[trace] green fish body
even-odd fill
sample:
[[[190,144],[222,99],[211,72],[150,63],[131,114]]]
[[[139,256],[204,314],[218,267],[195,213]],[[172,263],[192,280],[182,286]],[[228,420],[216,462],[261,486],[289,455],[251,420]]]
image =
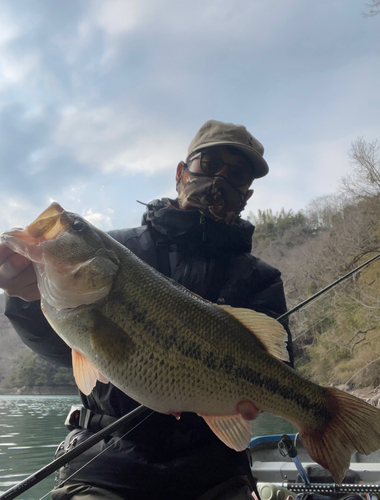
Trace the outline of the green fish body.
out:
[[[133,399],[156,411],[177,416],[182,412],[194,412],[203,417],[213,431],[228,446],[239,451],[247,447],[251,438],[249,420],[256,417],[255,408],[278,415],[297,425],[304,445],[313,459],[330,471],[337,482],[341,481],[354,451],[367,454],[380,448],[380,410],[354,397],[336,389],[322,387],[307,380],[283,363],[287,359],[286,342],[287,336],[282,326],[273,319],[254,311],[212,304],[155,271],[119,243],[75,214],[63,210],[58,204],[54,203],[25,230],[15,230],[3,233],[2,238],[8,246],[31,259],[36,269],[41,296],[41,307],[49,323],[73,351],[74,374],[79,388],[88,395],[97,381],[104,383],[111,382]]]

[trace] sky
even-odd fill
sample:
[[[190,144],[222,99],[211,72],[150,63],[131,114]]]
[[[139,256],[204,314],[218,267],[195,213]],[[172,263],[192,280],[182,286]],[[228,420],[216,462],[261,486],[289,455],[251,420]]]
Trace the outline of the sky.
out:
[[[368,9],[363,0],[56,0],[3,0],[0,6],[0,231],[27,225],[55,199],[66,209],[80,214],[104,230],[138,226],[145,208],[135,200],[147,203],[155,198],[176,197],[175,172],[178,161],[185,160],[189,143],[204,122],[213,119],[244,125],[263,144],[270,173],[253,183],[254,193],[243,215],[270,208],[274,211],[304,209],[312,199],[337,192],[341,178],[351,170],[347,151],[358,136],[370,142],[380,137],[380,16],[362,17]]]

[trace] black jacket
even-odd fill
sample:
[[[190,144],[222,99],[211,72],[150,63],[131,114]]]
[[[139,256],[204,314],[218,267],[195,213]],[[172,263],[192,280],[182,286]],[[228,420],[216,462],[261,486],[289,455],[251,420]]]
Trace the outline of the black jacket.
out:
[[[250,254],[254,226],[243,219],[238,225],[230,226],[205,218],[197,211],[178,210],[166,201],[155,200],[148,207],[141,227],[109,232],[113,237],[153,267],[208,300],[237,307],[250,308],[278,318],[286,309],[283,286],[279,271]],[[155,413],[144,422],[77,475],[74,479],[123,491],[128,498],[152,498],[152,494],[160,498],[195,498],[214,486],[233,477],[251,474],[246,452],[237,453],[224,445],[211,431],[202,419],[194,414],[183,414],[178,422],[174,417]],[[16,298],[8,298],[5,312],[23,341],[43,358],[66,366],[71,364],[71,351],[48,325],[41,313],[38,302],[28,303]],[[139,405],[113,386],[98,383],[89,397],[81,395],[84,406],[96,413],[120,417]],[[65,478],[117,438],[111,437],[85,453],[61,470],[61,479]],[[87,430],[74,430],[79,443],[91,433]],[[289,332],[288,350],[293,360],[291,338]]]

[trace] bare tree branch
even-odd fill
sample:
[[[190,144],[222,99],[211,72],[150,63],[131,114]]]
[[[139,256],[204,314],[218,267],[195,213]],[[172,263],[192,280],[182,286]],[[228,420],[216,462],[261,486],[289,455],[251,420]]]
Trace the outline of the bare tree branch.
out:
[[[364,4],[371,9],[369,10],[370,11],[366,13],[364,12],[362,13],[363,17],[373,17],[380,13],[380,0],[373,0],[369,3]]]
[[[310,331],[314,329],[321,323],[329,317],[333,315],[335,311],[331,311],[333,312],[330,312],[325,316],[319,319],[317,322],[310,326],[310,328],[299,335],[295,337],[293,337],[293,341],[294,343],[301,338],[307,335]]]
[[[377,358],[368,363],[355,373],[345,384],[346,385],[348,385],[351,380],[362,371],[369,366],[377,361],[379,361],[380,359],[380,357]]]
[[[351,145],[349,152],[349,156],[352,166],[352,174],[342,179],[342,186],[345,192],[354,197],[366,197],[379,195],[380,189],[380,145],[378,139],[368,143],[362,137],[358,137]],[[380,12],[380,0],[376,0],[379,4],[379,14]]]

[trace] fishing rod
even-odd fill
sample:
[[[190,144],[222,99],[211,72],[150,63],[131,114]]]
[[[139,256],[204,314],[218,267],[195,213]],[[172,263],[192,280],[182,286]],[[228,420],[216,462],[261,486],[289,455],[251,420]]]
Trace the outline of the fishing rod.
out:
[[[74,449],[67,452],[24,480],[8,490],[0,496],[0,500],[12,500],[22,493],[26,491],[36,484],[41,481],[67,463],[118,429],[137,416],[148,410],[145,406],[141,405],[134,410],[92,436]],[[284,322],[289,316],[320,296],[325,293],[344,280],[357,272],[376,260],[380,258],[380,253],[375,256],[318,292],[277,318],[277,321]]]
[[[281,487],[296,494],[311,493],[318,493],[322,495],[333,494],[364,494],[368,493],[378,495],[380,492],[380,484],[344,484],[340,485],[336,483],[311,483],[309,478],[297,455],[297,451],[295,446],[295,442],[299,435],[298,433],[295,437],[294,444],[290,436],[286,434],[284,434],[278,443],[278,449],[281,456],[285,457],[289,456],[293,461],[304,483],[294,483],[290,482],[281,484]]]
[[[281,323],[282,323],[292,314],[296,312],[308,304],[312,301],[324,294],[343,281],[349,277],[362,269],[367,266],[374,261],[380,258],[380,253],[375,256],[353,270],[349,272],[332,283],[324,288],[317,292],[307,299],[303,301],[296,306],[286,312],[276,319]]]
[[[0,495],[0,500],[12,500],[29,489],[72,460],[96,444],[102,439],[113,433],[125,425],[138,416],[149,412],[153,413],[153,411],[142,405],[122,417],[120,419],[99,431],[85,441],[56,459]]]

